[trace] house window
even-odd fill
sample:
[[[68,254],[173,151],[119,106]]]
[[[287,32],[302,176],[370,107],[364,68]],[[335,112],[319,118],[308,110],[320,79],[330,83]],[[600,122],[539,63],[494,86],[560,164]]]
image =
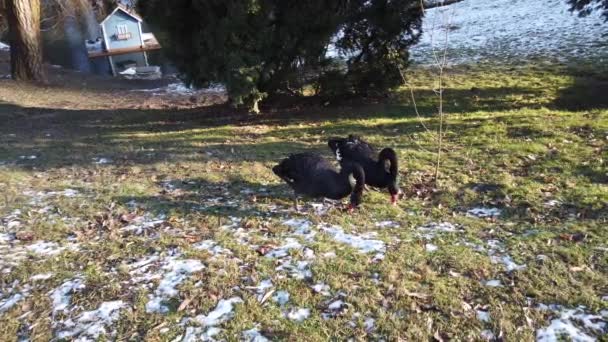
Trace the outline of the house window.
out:
[[[127,40],[131,38],[132,36],[128,29],[127,25],[117,25],[116,28],[116,39],[119,40]]]

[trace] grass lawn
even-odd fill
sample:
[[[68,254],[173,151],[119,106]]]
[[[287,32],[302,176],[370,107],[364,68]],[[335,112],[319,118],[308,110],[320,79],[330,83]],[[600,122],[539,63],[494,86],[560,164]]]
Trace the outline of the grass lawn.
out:
[[[76,86],[37,88],[0,80],[0,340],[99,339],[165,341],[195,338],[317,341],[328,340],[490,340],[525,341],[558,337],[566,327],[571,339],[587,337],[607,341],[608,299],[608,80],[582,68],[574,70],[539,64],[519,67],[457,67],[449,72],[445,94],[448,120],[438,188],[429,183],[434,171],[437,122],[433,72],[420,68],[408,71],[421,117],[415,114],[407,88],[397,91],[384,102],[268,111],[261,116],[247,116],[216,105],[198,108],[146,104],[144,95]],[[401,184],[406,196],[397,207],[390,206],[388,192],[365,191],[363,207],[351,216],[333,204],[309,200],[301,214],[292,210],[291,191],[269,169],[288,153],[313,150],[332,158],[325,141],[331,136],[344,136],[353,132],[378,147],[392,146],[400,154]],[[489,218],[471,214],[475,208],[489,214]]]

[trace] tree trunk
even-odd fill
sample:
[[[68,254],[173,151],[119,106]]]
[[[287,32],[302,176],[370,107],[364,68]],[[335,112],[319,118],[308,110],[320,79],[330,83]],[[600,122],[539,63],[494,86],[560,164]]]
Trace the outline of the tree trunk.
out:
[[[7,15],[9,30],[10,56],[11,62],[11,75],[14,80],[23,81],[46,82],[46,77],[43,66],[40,20],[41,14],[40,0],[7,0]]]

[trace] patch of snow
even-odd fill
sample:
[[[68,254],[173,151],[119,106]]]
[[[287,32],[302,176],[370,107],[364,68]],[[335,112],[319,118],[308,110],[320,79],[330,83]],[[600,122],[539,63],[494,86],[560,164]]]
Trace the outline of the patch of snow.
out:
[[[522,265],[515,263],[511,256],[507,255],[506,255],[498,257],[499,256],[493,256],[491,260],[496,263],[500,262],[504,265],[507,271],[508,272],[525,269],[527,267],[526,265]]]
[[[309,240],[313,239],[317,232],[312,229],[312,224],[310,221],[303,219],[290,219],[283,222],[283,224],[293,229],[293,234],[301,236],[306,239]]]
[[[253,328],[242,332],[242,341],[247,342],[266,342],[270,341],[270,340],[261,334],[258,327],[257,326]]]
[[[273,300],[281,306],[285,305],[289,300],[290,296],[290,294],[286,291],[280,290],[282,291],[277,291],[272,298]]]
[[[454,224],[447,222],[435,223],[437,222],[431,222],[417,228],[418,231],[422,232],[422,237],[428,240],[433,239],[437,234],[442,233],[449,233],[458,232],[459,230]]]
[[[332,251],[333,252],[326,252],[321,255],[325,258],[333,258],[337,257],[336,253]]]
[[[228,249],[224,248],[217,243],[216,241],[212,240],[205,240],[200,242],[193,245],[192,247],[195,249],[208,251],[211,254],[215,256],[218,255],[232,255],[232,252]]]
[[[490,322],[491,320],[490,315],[488,311],[481,310],[477,310],[476,313],[477,319],[482,322]]]
[[[289,250],[294,249],[299,249],[303,247],[296,239],[292,238],[286,238],[286,243],[282,246],[274,249],[266,254],[265,253],[265,257],[274,259],[287,257],[289,254]]]
[[[86,287],[82,278],[74,278],[63,283],[57,288],[51,292],[50,296],[52,300],[53,309],[53,313],[66,310],[70,304],[71,297],[74,292],[80,291]]]
[[[200,271],[206,267],[200,261],[191,259],[178,260],[176,257],[170,257],[161,268],[166,272],[155,291],[154,296],[151,296],[150,299],[146,305],[146,312],[150,313],[154,312],[165,313],[170,309],[162,303],[168,299],[176,297],[179,293],[177,289],[177,286],[187,279],[190,274]]]
[[[206,315],[198,315],[193,319],[200,324],[205,327],[210,326],[215,326],[223,323],[231,319],[234,315],[233,311],[236,304],[244,302],[240,297],[234,297],[227,299],[221,299],[214,310],[210,312]]]
[[[20,301],[24,299],[27,295],[20,293],[16,293],[18,294],[14,294],[7,298],[3,299],[0,300],[0,313],[3,313],[9,310],[14,306]]]
[[[153,217],[149,214],[144,215],[136,218],[128,225],[120,229],[123,232],[128,233],[132,233],[138,235],[143,235],[148,233],[148,231],[153,229],[163,224],[166,219],[165,215],[161,214]]]
[[[209,87],[200,89],[194,89],[189,87],[182,82],[175,82],[161,88],[147,89],[137,89],[132,91],[145,92],[149,92],[155,96],[167,94],[172,95],[193,95],[199,93],[203,94],[206,93],[223,93],[227,90],[223,85],[215,84]]]
[[[545,207],[550,208],[558,206],[562,203],[561,202],[557,200],[550,200],[544,203],[544,205]]]
[[[347,304],[341,300],[337,300],[332,302],[328,305],[327,309],[332,310],[340,310],[340,309]]]
[[[485,282],[485,285],[491,287],[502,287],[502,284],[500,280],[490,280]]]
[[[62,247],[58,244],[54,242],[38,241],[30,245],[25,246],[25,250],[32,253],[43,256],[54,256],[59,254],[65,250],[78,250],[77,244],[69,244],[66,246]]]
[[[430,243],[427,243],[425,246],[425,250],[430,253],[434,252],[438,250],[438,246],[435,245]]]
[[[584,19],[569,11],[569,6],[566,1],[560,0],[535,1],[523,0],[493,0],[491,1],[462,1],[449,6],[433,8],[426,11],[422,29],[423,33],[419,43],[411,49],[412,59],[424,63],[434,63],[433,50],[439,53],[443,53],[446,29],[448,30],[448,42],[447,61],[454,64],[463,63],[473,63],[486,61],[507,62],[515,60],[528,60],[534,57],[552,57],[561,62],[592,57],[598,57],[605,62],[608,52],[608,48],[605,44],[605,24],[600,11],[595,11]]]
[[[37,156],[35,155],[31,155],[27,156],[23,155],[19,157],[19,159],[26,160],[32,160],[37,159]]]
[[[330,286],[324,283],[318,283],[316,284],[311,286],[314,292],[320,294],[324,296],[329,296],[330,294]]]
[[[347,244],[358,250],[363,253],[367,253],[376,252],[384,253],[386,250],[385,244],[382,240],[370,239],[363,235],[359,235],[349,234],[344,232],[341,227],[337,226],[326,226],[321,229],[335,240],[342,243]]]
[[[370,317],[367,317],[364,321],[364,325],[365,331],[369,333],[375,329],[375,319]]]
[[[68,329],[57,332],[57,339],[69,339],[79,335],[79,341],[90,340],[95,340],[103,335],[107,335],[106,327],[111,326],[119,318],[120,310],[127,305],[122,301],[117,301],[105,302],[100,305],[98,309],[81,313],[72,327],[71,324],[66,324]]]
[[[375,223],[375,226],[379,228],[399,228],[400,226],[397,222],[391,221],[383,221]]]
[[[496,264],[501,263],[504,265],[507,272],[512,272],[512,271],[525,269],[527,266],[522,264],[522,265],[516,263],[510,255],[506,254],[505,249],[501,241],[492,239],[487,241],[488,247],[488,254],[490,257],[492,262]]]
[[[217,341],[213,337],[218,335],[223,330],[215,327],[209,327],[208,329],[204,329],[199,327],[188,327],[184,336],[181,342],[189,342],[212,341]],[[178,339],[174,340],[175,341]]]
[[[310,315],[310,309],[306,308],[300,308],[296,309],[292,309],[288,312],[286,313],[286,317],[291,320],[298,322],[302,322],[307,319]]]
[[[280,271],[286,271],[290,277],[300,280],[308,279],[312,278],[312,272],[310,269],[310,261],[294,261],[290,258],[288,258],[283,260],[282,264],[278,266],[275,270]]]
[[[0,42],[0,51],[10,51],[10,46],[4,43]]]
[[[495,340],[495,336],[494,333],[490,330],[483,330],[482,332],[481,330],[480,337],[485,341],[493,341]]]
[[[101,158],[93,158],[94,162],[94,164],[102,165],[103,164],[108,164],[112,162],[111,159],[107,158],[99,157]]]
[[[551,320],[550,325],[544,328],[538,329],[536,333],[536,340],[540,342],[548,342],[559,341],[565,338],[575,341],[595,341],[597,337],[606,336],[608,325],[606,318],[600,315],[588,313],[585,307],[581,306],[574,309],[568,309],[558,305],[544,305],[540,304],[539,309],[543,311],[550,311],[559,316]]]
[[[470,216],[482,218],[491,217],[496,217],[501,215],[501,210],[497,208],[489,208],[477,207],[479,208],[474,208],[467,211],[467,215]]]

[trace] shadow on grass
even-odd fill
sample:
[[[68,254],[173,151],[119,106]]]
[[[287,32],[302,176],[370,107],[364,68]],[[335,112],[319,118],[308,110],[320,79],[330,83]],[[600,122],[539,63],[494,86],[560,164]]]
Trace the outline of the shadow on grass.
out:
[[[559,91],[557,97],[550,107],[561,110],[576,111],[599,109],[608,109],[608,103],[608,79],[604,79],[594,75],[574,74],[574,81],[570,86]]]
[[[235,176],[224,182],[213,182],[200,178],[181,179],[159,182],[158,184],[162,189],[158,195],[146,196],[121,196],[112,198],[114,202],[127,206],[134,202],[145,210],[155,214],[165,214],[169,212],[179,215],[185,215],[197,213],[220,218],[233,217],[262,217],[276,214],[277,204],[289,207],[293,199],[293,192],[286,184],[278,184],[264,185],[259,183],[249,182]]]
[[[234,110],[226,105],[215,105],[193,109],[171,109],[72,110],[52,108],[28,108],[5,102],[0,104],[0,161],[24,169],[44,169],[71,166],[92,166],[102,158],[116,165],[150,164],[160,162],[200,161],[206,158],[227,161],[275,161],[289,154],[310,150],[328,153],[325,140],[332,136],[344,136],[348,134],[392,136],[417,134],[426,131],[416,119],[394,123],[375,123],[368,120],[416,118],[413,107],[406,104],[371,104],[356,100],[339,106],[325,107],[310,100],[310,107],[294,106],[288,108],[269,110],[261,115],[252,115]],[[530,106],[530,100],[541,94],[541,89],[510,87],[494,88],[446,89],[446,111],[455,113],[479,110],[507,111]],[[517,118],[517,122],[509,121],[509,137],[548,136],[546,132],[527,127],[527,118]],[[418,108],[423,116],[432,117],[436,111],[436,95],[432,90],[417,91]],[[272,130],[257,134],[239,134],[235,129],[240,126],[252,126],[256,125],[272,126]],[[468,121],[464,119],[462,123],[451,125],[450,130],[459,131],[477,127],[480,120]],[[412,144],[393,147],[415,150],[419,146]],[[407,100],[408,96],[402,94],[402,99]]]

